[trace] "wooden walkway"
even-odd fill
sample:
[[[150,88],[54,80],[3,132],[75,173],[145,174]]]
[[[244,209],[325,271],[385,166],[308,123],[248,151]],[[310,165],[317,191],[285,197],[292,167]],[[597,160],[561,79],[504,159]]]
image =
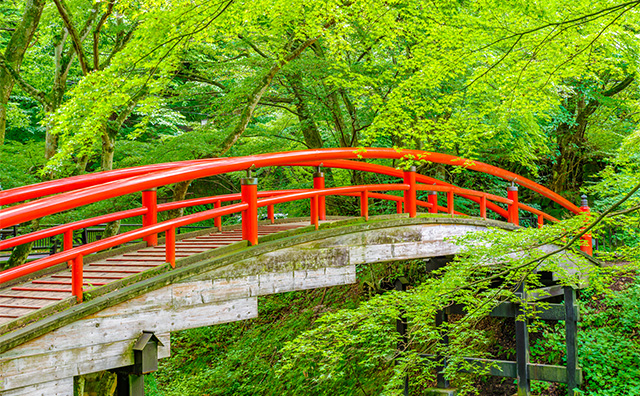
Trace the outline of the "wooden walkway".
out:
[[[7,288],[0,289],[0,325],[9,322],[34,311],[72,296],[71,289],[71,270],[62,271]],[[166,263],[164,245],[153,246],[96,261],[84,266],[84,285],[85,291],[122,279]],[[242,230],[236,229],[208,234],[181,240],[176,242],[176,259],[182,258],[213,249],[229,245],[242,240]],[[258,235],[267,235],[308,225],[308,223],[282,223],[270,225],[259,225]]]

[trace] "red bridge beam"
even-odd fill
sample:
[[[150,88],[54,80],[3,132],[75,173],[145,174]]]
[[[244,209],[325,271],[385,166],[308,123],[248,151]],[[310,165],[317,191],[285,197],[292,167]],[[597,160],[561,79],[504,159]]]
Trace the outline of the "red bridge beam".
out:
[[[424,152],[413,150],[401,150],[378,148],[372,148],[360,151],[348,148],[325,149],[257,155],[248,157],[219,159],[208,163],[197,163],[177,168],[137,176],[62,194],[15,206],[0,211],[0,219],[5,227],[91,203],[167,184],[246,169],[252,166],[263,167],[314,160],[326,161],[339,159],[379,158],[383,159],[422,158],[429,161],[457,166],[490,174],[515,182],[557,202],[575,213],[579,212],[579,208],[552,191],[526,178],[490,165],[444,154]]]

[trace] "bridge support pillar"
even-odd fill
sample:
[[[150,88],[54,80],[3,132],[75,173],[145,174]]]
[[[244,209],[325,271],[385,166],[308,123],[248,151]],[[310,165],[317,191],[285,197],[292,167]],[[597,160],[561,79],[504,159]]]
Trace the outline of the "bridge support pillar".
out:
[[[516,335],[516,362],[517,384],[517,396],[529,396],[531,393],[529,371],[530,350],[529,345],[528,320],[527,321],[524,305],[526,302],[526,291],[523,283],[521,283],[516,293],[520,300],[516,313],[515,329]]]
[[[404,190],[404,208],[406,214],[407,212],[412,219],[417,216],[416,196],[417,191],[416,186],[416,166],[411,166],[406,172],[405,170],[403,175],[404,183],[409,185],[409,190]]]
[[[242,202],[248,204],[248,208],[242,212],[242,232],[243,240],[247,240],[252,245],[258,245],[258,226],[257,203],[257,187],[258,179],[250,176],[250,170],[248,176],[248,177],[241,179],[241,192]]]
[[[507,187],[507,195],[508,199],[512,200],[514,202],[508,206],[508,221],[514,225],[519,226],[519,220],[518,197],[518,187],[514,185]]]
[[[157,191],[156,187],[151,189],[142,191],[142,206],[148,209],[147,213],[143,217],[143,227],[151,226],[157,223]],[[157,246],[157,234],[153,234],[142,238],[147,242],[147,246]]]
[[[581,237],[581,240],[585,242],[583,242],[580,247],[580,250],[589,255],[593,255],[592,240],[592,234],[586,234]],[[584,193],[581,197],[581,202],[580,211],[589,214],[590,212],[590,208],[588,205],[588,198]]]
[[[325,189],[325,181],[324,174],[321,170],[321,166],[318,166],[315,173],[313,175],[313,185],[314,189]],[[325,196],[318,196],[318,216],[319,220],[326,220],[326,201]]]

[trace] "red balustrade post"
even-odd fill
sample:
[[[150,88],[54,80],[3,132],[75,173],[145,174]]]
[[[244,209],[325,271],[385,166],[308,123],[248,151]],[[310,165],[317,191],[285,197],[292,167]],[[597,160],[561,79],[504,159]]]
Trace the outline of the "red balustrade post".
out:
[[[217,231],[222,231],[222,217],[220,216],[214,218],[214,226],[219,230]],[[215,201],[214,204],[214,209],[220,208],[221,206],[221,201]]]
[[[275,222],[275,216],[274,209],[274,205],[268,205],[267,209],[268,217],[269,221],[270,219],[271,224],[274,224]]]
[[[538,228],[542,228],[544,225],[544,216],[539,214],[537,218]]]
[[[241,194],[242,202],[249,205],[248,209],[242,212],[242,232],[243,240],[247,240],[252,245],[258,245],[258,228],[257,205],[257,187],[258,179],[250,176],[250,171],[247,171],[247,177],[241,179]]]
[[[482,194],[480,198],[480,216],[485,219],[487,218],[487,214],[486,210],[487,204],[487,199],[486,195]]]
[[[368,191],[364,189],[361,193],[361,217],[365,217],[365,221],[368,221]]]
[[[455,212],[454,203],[454,194],[453,190],[451,190],[447,192],[447,204],[448,214],[453,216]]]
[[[316,172],[313,175],[313,185],[314,189],[325,189],[325,181],[324,174],[321,170],[322,164],[316,168]],[[325,196],[318,196],[318,214],[319,220],[326,220],[326,201]]]
[[[315,195],[310,198],[310,220],[311,224],[315,226],[316,230],[318,229],[319,225],[319,195]]]
[[[165,233],[165,244],[166,262],[170,264],[172,268],[175,268],[176,262],[176,236],[175,227],[170,227],[172,228],[167,229]]]
[[[417,191],[416,184],[416,166],[411,166],[408,171],[404,171],[403,176],[404,184],[408,184],[410,186],[409,190],[404,190],[404,207],[405,213],[409,213],[409,216],[412,218],[416,217],[417,213],[416,196]]]
[[[396,201],[396,210],[398,214],[404,213],[403,212],[403,208],[402,201]]]
[[[438,213],[438,192],[436,191],[430,191],[428,197],[428,202],[432,205],[429,209],[429,213],[436,214]]]
[[[73,248],[73,230],[68,230],[64,232],[63,239],[63,250],[65,251],[69,250]],[[72,267],[73,261],[71,260],[67,262],[68,266],[68,267]]]
[[[79,255],[73,260],[72,269],[72,295],[76,296],[77,302],[83,302],[83,256]]]
[[[592,238],[592,234],[584,234],[580,239],[586,242],[583,242],[580,247],[580,250],[589,255],[593,255]],[[580,211],[587,214],[587,218],[589,217],[590,209],[588,205],[588,197],[584,193],[581,197],[581,202]]]
[[[142,206],[147,208],[147,213],[143,217],[143,227],[151,226],[157,223],[157,189],[155,188],[142,191]],[[153,234],[142,238],[147,242],[147,246],[157,246],[157,234]]]
[[[507,187],[507,198],[513,201],[508,207],[508,221],[519,227],[519,220],[518,197],[518,187],[514,185]]]

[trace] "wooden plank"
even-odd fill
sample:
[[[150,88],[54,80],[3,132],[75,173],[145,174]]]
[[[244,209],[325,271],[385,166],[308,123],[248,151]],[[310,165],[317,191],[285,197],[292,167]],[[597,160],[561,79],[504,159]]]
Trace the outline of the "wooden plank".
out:
[[[32,386],[9,390],[2,393],[3,396],[74,396],[73,381],[73,376],[65,378],[57,379],[52,381],[36,384]]]
[[[11,352],[0,355],[0,377],[6,380],[0,383],[0,389],[7,389],[28,385],[36,380],[45,381],[61,376],[83,374],[82,370],[96,371],[118,367],[110,359],[100,364],[100,358],[106,354],[102,348],[110,348],[118,343],[125,343],[128,349],[144,328],[161,334],[184,329],[247,319],[257,316],[257,301],[256,297],[218,303],[183,307],[179,310],[161,310],[130,314],[90,318],[78,321],[14,348]],[[121,359],[123,353],[119,350],[116,359]],[[81,364],[89,368],[81,369]]]

